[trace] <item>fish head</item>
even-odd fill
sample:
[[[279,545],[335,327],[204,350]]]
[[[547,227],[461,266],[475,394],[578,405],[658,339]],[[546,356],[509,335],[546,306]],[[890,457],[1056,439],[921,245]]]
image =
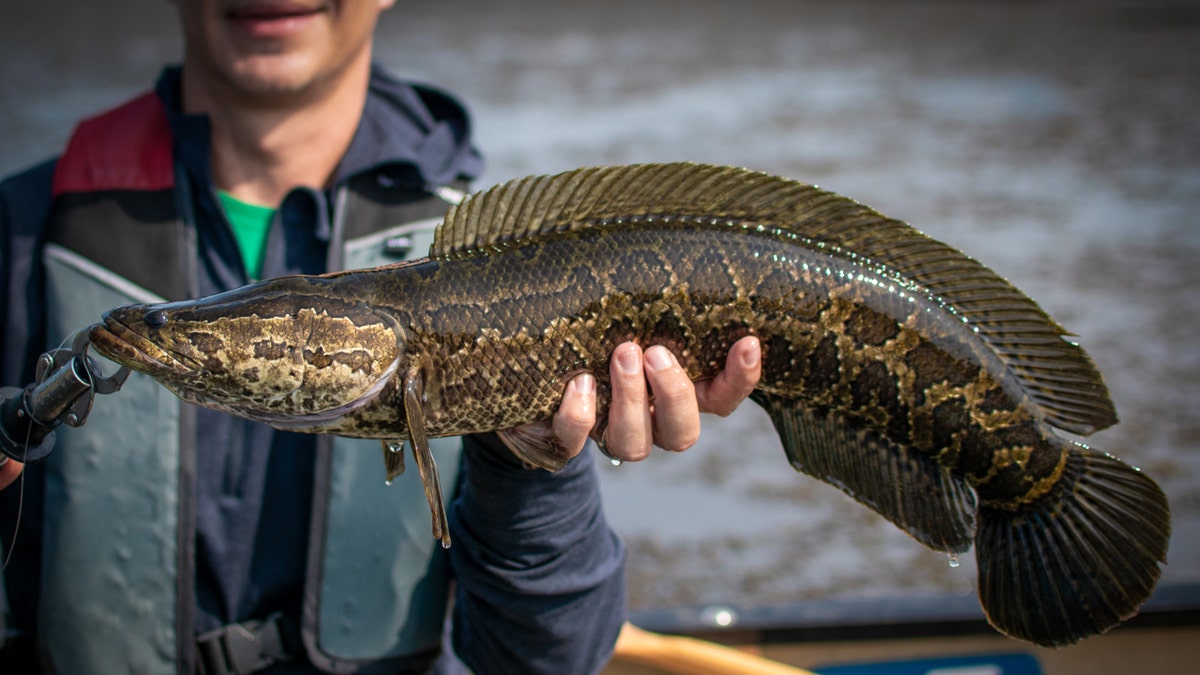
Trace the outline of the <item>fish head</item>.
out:
[[[88,332],[93,349],[116,362],[147,374],[186,401],[286,428],[317,430],[371,402],[384,390],[401,365],[405,344],[403,331],[395,317],[368,304],[338,297],[318,278],[294,277],[271,280],[196,300],[123,306],[109,311]]]

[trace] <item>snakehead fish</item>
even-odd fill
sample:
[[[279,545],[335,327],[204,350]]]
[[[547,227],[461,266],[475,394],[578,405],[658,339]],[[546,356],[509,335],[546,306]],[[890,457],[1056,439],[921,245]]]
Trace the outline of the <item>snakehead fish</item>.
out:
[[[600,431],[609,399],[608,360],[621,341],[669,347],[694,381],[716,376],[732,343],[745,335],[758,335],[763,349],[762,379],[750,397],[768,411],[793,467],[843,489],[933,549],[958,554],[976,545],[981,603],[993,625],[1006,634],[1043,645],[1064,645],[1106,630],[1132,615],[1153,590],[1166,554],[1170,515],[1164,494],[1149,477],[1117,459],[1055,433],[1087,434],[1117,421],[1104,382],[1088,355],[1026,295],[973,259],[859,203],[803,183],[742,169],[683,163],[592,168],[515,180],[475,194],[447,213],[426,259],[371,269],[269,280],[198,300],[113,309],[89,333],[96,350],[122,364],[147,373],[185,400],[292,430],[411,442],[434,515],[434,534],[449,544],[428,437],[496,431],[527,464],[555,471],[566,461],[548,425],[570,377],[589,370],[598,380]]]

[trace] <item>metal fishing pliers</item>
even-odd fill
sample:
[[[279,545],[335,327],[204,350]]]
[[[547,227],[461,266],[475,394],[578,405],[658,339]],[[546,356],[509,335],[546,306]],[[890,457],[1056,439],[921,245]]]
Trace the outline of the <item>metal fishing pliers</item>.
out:
[[[7,387],[0,389],[0,457],[0,465],[10,457],[22,462],[34,462],[44,459],[54,448],[56,427],[63,423],[75,427],[82,426],[86,421],[96,394],[109,394],[119,390],[129,374],[129,368],[123,366],[110,376],[103,375],[99,365],[87,354],[89,344],[87,329],[76,331],[70,348],[59,348],[41,354],[37,362],[35,382],[23,388]]]

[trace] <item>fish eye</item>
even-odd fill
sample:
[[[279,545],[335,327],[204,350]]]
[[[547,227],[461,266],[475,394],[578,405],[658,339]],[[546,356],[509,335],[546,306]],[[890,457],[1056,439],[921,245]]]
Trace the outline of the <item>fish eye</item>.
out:
[[[165,311],[161,310],[153,310],[145,315],[143,321],[146,326],[153,329],[163,328],[167,322],[167,315]]]

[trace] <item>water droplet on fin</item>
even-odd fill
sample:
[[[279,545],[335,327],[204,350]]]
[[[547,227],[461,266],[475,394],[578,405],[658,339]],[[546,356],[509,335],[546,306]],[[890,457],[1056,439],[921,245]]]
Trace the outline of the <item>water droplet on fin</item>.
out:
[[[622,465],[623,461],[619,459],[615,458],[610,458],[610,461],[613,466],[617,466],[618,467]]]
[[[403,450],[404,444],[402,443],[388,442],[387,446],[390,452],[395,453],[401,452]]]
[[[393,480],[391,479],[386,479],[385,481],[385,485],[387,486],[391,486],[393,484]]]
[[[960,562],[956,554],[950,554],[948,557],[948,566],[951,568],[957,568],[960,566]]]

